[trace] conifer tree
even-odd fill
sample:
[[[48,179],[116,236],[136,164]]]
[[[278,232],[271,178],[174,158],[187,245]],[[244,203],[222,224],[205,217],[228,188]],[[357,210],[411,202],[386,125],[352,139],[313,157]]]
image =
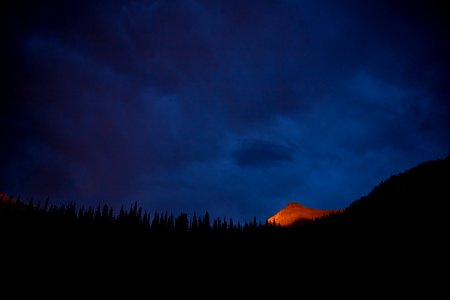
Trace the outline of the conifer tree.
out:
[[[192,232],[196,232],[198,229],[198,222],[197,217],[195,212],[194,214],[191,222],[190,229]]]

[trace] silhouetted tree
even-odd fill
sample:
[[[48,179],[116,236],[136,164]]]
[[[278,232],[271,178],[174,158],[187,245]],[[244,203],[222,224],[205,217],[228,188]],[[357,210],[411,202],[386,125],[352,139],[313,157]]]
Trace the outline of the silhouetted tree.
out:
[[[193,215],[190,227],[190,231],[195,232],[198,230],[198,222],[197,217],[195,212],[194,215]]]
[[[143,223],[146,228],[149,228],[150,227],[148,214],[146,210],[144,213],[143,219]]]
[[[229,231],[234,231],[235,227],[234,229],[234,223],[232,218],[230,218],[229,221],[229,226],[228,224]]]
[[[175,230],[179,233],[184,233],[188,232],[189,226],[189,220],[187,214],[183,213],[181,213],[175,220]]]
[[[159,229],[160,225],[160,218],[159,213],[155,211],[154,216],[152,220],[151,228],[156,231],[157,230]]]
[[[49,200],[48,196],[45,201],[44,207],[43,208],[43,212],[47,212]]]
[[[209,213],[206,211],[204,216],[201,221],[200,226],[200,228],[204,231],[208,231],[210,228],[210,220]]]

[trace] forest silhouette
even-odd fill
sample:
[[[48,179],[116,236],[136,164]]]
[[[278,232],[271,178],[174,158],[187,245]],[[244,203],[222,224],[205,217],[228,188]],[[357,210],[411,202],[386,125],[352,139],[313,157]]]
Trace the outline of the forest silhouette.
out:
[[[415,259],[414,265],[428,266],[436,262],[443,253],[447,215],[443,207],[450,199],[450,157],[426,162],[400,174],[394,175],[378,185],[367,195],[354,202],[341,212],[333,213],[308,222],[301,222],[294,226],[284,227],[266,222],[257,222],[256,218],[241,224],[232,219],[210,218],[209,213],[189,216],[184,213],[174,215],[168,212],[149,213],[135,203],[129,208],[122,207],[116,214],[107,204],[91,207],[77,207],[75,203],[60,205],[49,204],[48,200],[43,203],[25,202],[2,194],[0,204],[0,234],[3,263],[16,276],[23,276],[22,271],[50,270],[56,278],[79,272],[92,281],[98,276],[136,276],[137,272],[151,272],[163,282],[165,277],[177,282],[194,279],[189,274],[189,270],[199,271],[203,280],[210,279],[209,274],[232,271],[235,277],[243,280],[255,272],[261,276],[288,267],[301,273],[309,274],[314,270],[331,267],[334,271],[345,269],[352,263],[360,270],[378,270],[392,267],[385,259],[395,260],[395,265],[408,269],[412,267],[408,258],[413,255]],[[355,257],[365,257],[362,266]]]

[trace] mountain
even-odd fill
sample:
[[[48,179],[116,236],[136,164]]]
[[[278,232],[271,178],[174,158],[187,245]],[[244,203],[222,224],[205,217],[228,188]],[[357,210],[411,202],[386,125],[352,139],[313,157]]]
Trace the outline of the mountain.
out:
[[[11,199],[13,198],[5,194],[0,192],[0,202],[7,201],[15,201]]]
[[[323,210],[312,208],[306,207],[296,202],[291,202],[286,205],[286,207],[281,210],[273,216],[268,219],[268,222],[278,224],[282,226],[290,226],[303,223],[308,222],[320,217],[334,213],[339,212],[339,210]]]
[[[29,208],[29,204],[31,203],[24,203],[20,201],[20,197],[14,198],[13,197],[8,195],[1,192],[0,193],[0,205],[3,204],[7,206],[12,204],[14,207],[19,208]]]
[[[417,222],[435,220],[438,216],[442,216],[447,211],[444,209],[450,200],[450,155],[446,159],[429,161],[420,164],[400,174],[391,176],[391,177],[377,186],[367,195],[354,202],[345,210],[345,214],[355,219],[369,221],[376,220],[378,224],[382,223],[398,221],[404,222],[406,221]]]
[[[303,223],[307,223],[316,218],[329,215],[325,218],[321,218],[316,227],[329,231],[342,230],[356,232],[368,231],[391,235],[416,234],[430,228],[435,232],[440,229],[447,218],[445,208],[450,199],[450,155],[445,159],[440,159],[424,162],[402,173],[394,175],[379,184],[367,195],[353,202],[345,210],[322,210],[306,207],[297,203],[290,203],[280,211],[268,219],[269,222],[274,222],[281,225],[290,226]]]
[[[373,243],[385,247],[390,246],[399,249],[403,249],[407,246],[426,245],[431,249],[439,249],[447,234],[448,212],[445,208],[450,200],[450,155],[445,159],[441,159],[424,162],[402,173],[392,176],[378,185],[367,195],[353,202],[341,213],[322,218],[312,224],[310,232],[324,234],[340,238],[347,237],[346,242],[350,244],[363,241]]]
[[[195,287],[210,281],[222,290],[229,288],[229,281],[245,284],[256,279],[257,285],[252,290],[277,284],[277,291],[285,288],[287,277],[278,275],[294,273],[295,281],[303,286],[310,286],[309,280],[324,286],[345,286],[346,294],[361,287],[386,294],[390,293],[402,295],[413,287],[423,287],[425,292],[436,291],[436,286],[444,286],[439,270],[444,270],[448,255],[447,239],[448,233],[446,204],[450,199],[450,158],[426,162],[398,175],[394,175],[374,188],[372,192],[353,203],[340,214],[306,207],[293,202],[269,219],[280,222],[309,223],[304,226],[260,226],[255,223],[237,226],[216,219],[210,227],[209,216],[195,220],[196,229],[186,232],[186,224],[194,224],[193,219],[186,223],[186,217],[170,218],[157,215],[150,224],[147,212],[142,216],[136,205],[114,218],[107,208],[81,208],[77,210],[74,205],[55,206],[22,204],[8,201],[6,196],[0,194],[0,233],[2,270],[10,278],[33,291],[37,290],[51,294],[52,289],[67,291],[59,299],[73,294],[73,286],[83,277],[80,293],[91,293],[92,286],[99,287],[102,296],[116,289],[96,284],[99,277],[122,287],[124,282],[133,281],[126,291],[135,289],[141,283],[145,288],[150,281],[154,287],[185,284]],[[156,270],[156,281],[142,276],[142,270]],[[185,276],[192,270],[204,270],[197,276]],[[31,283],[39,279],[45,280],[37,283],[41,289],[33,289]],[[238,274],[223,279],[220,274]],[[41,276],[43,271],[47,271],[50,276]]]

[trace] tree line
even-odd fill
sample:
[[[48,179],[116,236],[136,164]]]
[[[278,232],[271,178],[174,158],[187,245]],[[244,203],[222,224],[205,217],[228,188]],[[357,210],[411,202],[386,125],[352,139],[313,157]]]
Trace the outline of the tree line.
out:
[[[282,227],[278,225],[259,221],[255,217],[250,221],[241,222],[235,221],[231,218],[211,218],[207,210],[202,216],[195,213],[191,216],[185,213],[175,215],[167,211],[163,213],[156,211],[152,214],[145,210],[135,202],[126,210],[122,204],[118,214],[115,214],[111,206],[99,204],[95,207],[78,207],[74,202],[59,205],[49,204],[48,198],[43,204],[39,202],[35,203],[31,200],[27,203],[21,201],[19,196],[15,199],[1,194],[0,199],[0,223],[2,227],[9,226],[13,228],[28,226],[38,228],[44,226],[55,226],[89,228],[123,230],[132,230],[138,232],[145,232],[156,235],[199,235],[203,234],[220,235],[229,235],[243,233],[263,233],[281,231]]]

